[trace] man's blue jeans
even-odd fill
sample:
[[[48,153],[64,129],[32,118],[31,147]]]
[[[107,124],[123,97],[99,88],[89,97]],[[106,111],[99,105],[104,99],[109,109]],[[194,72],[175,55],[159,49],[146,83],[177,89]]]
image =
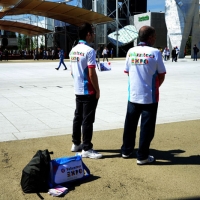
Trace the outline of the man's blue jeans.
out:
[[[197,53],[194,53],[194,60],[198,61],[197,60]]]
[[[140,160],[144,160],[148,158],[150,144],[154,136],[156,120],[157,113],[158,103],[148,104],[140,104],[128,102],[127,111],[124,128],[123,139],[123,144],[121,148],[122,152],[122,154],[128,155],[133,152],[135,146],[135,142],[137,127],[140,116],[141,116],[140,135],[138,152],[137,153],[137,159]]]
[[[59,69],[62,63],[64,65],[65,69],[67,68],[64,62],[64,59],[60,59],[59,65],[58,68]]]

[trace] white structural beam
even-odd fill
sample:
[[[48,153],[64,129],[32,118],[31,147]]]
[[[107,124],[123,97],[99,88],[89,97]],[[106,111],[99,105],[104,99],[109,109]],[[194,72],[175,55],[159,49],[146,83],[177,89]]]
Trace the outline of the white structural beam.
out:
[[[184,56],[185,46],[189,36],[192,31],[192,48],[195,43],[200,49],[199,34],[200,29],[199,26],[199,0],[165,0],[165,19],[168,32],[169,44],[167,45],[172,47],[172,48],[177,46],[180,50],[179,58],[183,58]],[[193,50],[192,53],[193,55]]]
[[[118,12],[118,0],[116,0],[116,57],[120,56],[119,55],[118,39],[118,33],[119,28],[118,24],[119,26]]]

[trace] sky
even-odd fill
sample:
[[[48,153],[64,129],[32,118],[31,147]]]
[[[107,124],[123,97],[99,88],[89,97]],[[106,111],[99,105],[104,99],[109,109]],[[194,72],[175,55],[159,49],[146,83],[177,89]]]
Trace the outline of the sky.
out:
[[[165,0],[147,0],[147,11],[151,10],[149,11],[154,12],[158,12],[163,11],[164,13],[165,9]]]

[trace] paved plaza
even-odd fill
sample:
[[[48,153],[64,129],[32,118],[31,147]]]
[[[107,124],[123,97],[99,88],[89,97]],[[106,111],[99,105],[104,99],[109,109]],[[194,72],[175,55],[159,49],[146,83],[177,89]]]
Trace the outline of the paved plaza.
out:
[[[40,61],[4,61],[0,63],[0,142],[5,141],[61,135],[72,133],[72,124],[75,105],[75,98],[73,88],[73,80],[71,76],[70,68],[68,59],[66,62],[68,69],[66,72],[62,66],[59,71],[55,70],[59,61]],[[188,58],[183,59],[179,59],[177,63],[169,61],[165,62],[167,72],[165,81],[160,89],[160,100],[157,120],[157,124],[198,119],[200,119],[200,107],[199,103],[200,97],[200,61],[194,61]],[[94,126],[94,131],[123,128],[126,111],[127,101],[127,75],[123,73],[124,65],[124,59],[114,60],[111,63],[111,71],[97,72],[99,79],[101,94],[96,113],[96,120]]]

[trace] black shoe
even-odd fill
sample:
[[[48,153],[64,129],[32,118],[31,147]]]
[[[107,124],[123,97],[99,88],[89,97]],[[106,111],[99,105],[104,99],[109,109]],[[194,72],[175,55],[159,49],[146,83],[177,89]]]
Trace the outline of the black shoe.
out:
[[[67,68],[63,69],[66,70],[67,70]]]
[[[54,69],[59,70],[59,68],[56,68]]]

